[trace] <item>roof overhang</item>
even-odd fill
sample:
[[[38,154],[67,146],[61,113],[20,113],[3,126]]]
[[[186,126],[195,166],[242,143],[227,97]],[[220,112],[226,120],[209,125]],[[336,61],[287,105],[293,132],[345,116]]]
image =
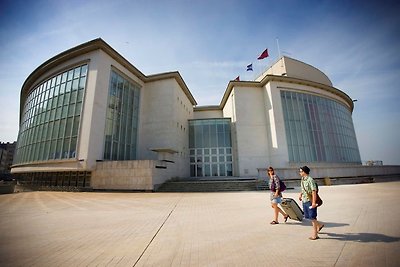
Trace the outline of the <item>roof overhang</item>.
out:
[[[354,108],[354,104],[352,99],[348,95],[342,91],[334,87],[319,83],[302,79],[290,77],[273,75],[267,75],[260,81],[231,81],[229,82],[222,99],[220,103],[220,108],[224,107],[229,96],[234,87],[261,87],[265,86],[268,82],[278,82],[298,84],[318,88],[324,90],[340,97],[349,105],[351,112],[352,112]]]
[[[99,49],[103,51],[137,77],[145,83],[166,79],[175,79],[176,81],[181,87],[193,106],[197,105],[197,103],[178,71],[156,74],[147,76],[134,66],[120,54],[104,41],[100,37],[67,50],[51,58],[43,63],[32,72],[25,81],[22,87],[20,96],[21,100],[20,111],[20,119],[22,115],[23,104],[30,91],[32,90],[37,83],[39,78],[45,73],[57,66],[67,61],[79,56]]]

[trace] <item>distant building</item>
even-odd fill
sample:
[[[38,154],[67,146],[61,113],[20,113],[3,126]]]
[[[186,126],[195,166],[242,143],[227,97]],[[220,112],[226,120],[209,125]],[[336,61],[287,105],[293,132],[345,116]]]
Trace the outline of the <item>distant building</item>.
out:
[[[14,153],[16,146],[16,142],[11,143],[7,142],[0,142],[0,173],[10,173],[12,162],[13,164],[13,159]]]
[[[222,177],[238,178],[259,177],[265,167],[271,165],[283,171],[297,172],[298,166],[306,164],[324,171],[345,166],[362,166],[352,119],[353,101],[347,94],[334,87],[326,75],[308,64],[286,57],[281,58],[255,81],[230,81],[219,105],[213,106],[199,106],[179,73],[171,72],[152,75],[145,75],[101,39],[96,39],[66,51],[46,61],[29,75],[22,87],[20,103],[20,126],[17,151],[12,170],[20,179],[36,185],[91,187],[95,189],[126,189],[153,190],[170,178],[201,178],[214,179]]]

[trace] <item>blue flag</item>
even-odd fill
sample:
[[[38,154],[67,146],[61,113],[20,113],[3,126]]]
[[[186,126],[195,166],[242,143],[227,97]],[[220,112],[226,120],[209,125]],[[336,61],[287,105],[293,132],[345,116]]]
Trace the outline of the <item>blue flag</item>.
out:
[[[247,65],[247,71],[253,71],[252,64],[248,64],[250,65]]]

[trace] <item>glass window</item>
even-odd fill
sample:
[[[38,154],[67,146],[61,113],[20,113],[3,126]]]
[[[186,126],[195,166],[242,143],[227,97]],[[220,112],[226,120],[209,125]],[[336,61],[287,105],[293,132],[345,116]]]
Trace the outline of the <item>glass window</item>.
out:
[[[73,91],[78,90],[79,86],[79,79],[74,79],[72,83],[72,89]]]
[[[289,162],[332,162],[339,163],[343,162],[356,163],[361,163],[361,160],[351,115],[351,111],[347,109],[344,105],[334,100],[329,99],[314,95],[281,90],[282,107],[285,123],[286,134],[288,146]]]
[[[137,136],[138,120],[139,100],[140,86],[124,77],[116,71],[112,70],[110,79],[108,101],[106,114],[107,114],[105,134],[104,160],[129,160],[136,159]]]
[[[190,163],[191,177],[217,176],[232,176],[232,161],[231,134],[230,119],[202,119],[198,120],[189,120],[189,144],[190,154],[197,157],[191,157]]]
[[[21,113],[25,115],[21,121],[16,153],[15,162],[20,163],[31,161],[45,160],[63,158],[76,158],[76,153],[77,135],[80,121],[82,100],[85,89],[85,81],[79,86],[80,102],[76,103],[76,91],[69,95],[73,85],[72,79],[75,74],[82,77],[87,75],[87,65],[83,65],[68,70],[48,79],[44,81],[31,91],[25,100],[24,109]],[[86,81],[86,78],[80,78]],[[71,132],[73,137],[71,139]]]
[[[73,79],[73,75],[74,71],[72,68],[70,71],[69,69],[67,76],[68,74],[67,79],[67,81],[69,81]]]

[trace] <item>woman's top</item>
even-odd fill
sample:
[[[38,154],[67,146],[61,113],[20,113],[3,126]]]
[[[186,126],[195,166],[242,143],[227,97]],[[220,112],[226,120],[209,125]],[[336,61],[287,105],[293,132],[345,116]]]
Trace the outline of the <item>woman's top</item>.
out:
[[[275,198],[276,198],[275,195],[276,190],[279,190],[280,188],[280,182],[279,184],[280,179],[277,175],[273,175],[271,176],[270,177],[269,184],[269,188],[275,190],[273,191],[271,190],[270,198],[271,200]],[[282,193],[279,191],[278,197],[282,197]]]

